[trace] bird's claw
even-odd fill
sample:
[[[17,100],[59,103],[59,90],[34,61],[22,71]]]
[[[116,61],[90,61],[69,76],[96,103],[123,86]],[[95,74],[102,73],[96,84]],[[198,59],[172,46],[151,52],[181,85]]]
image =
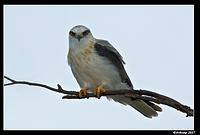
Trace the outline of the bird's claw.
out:
[[[99,86],[98,87],[94,92],[94,95],[97,96],[97,97],[99,100],[101,95],[100,94],[101,92],[105,92],[107,91],[103,88],[103,84]]]
[[[82,96],[82,92],[85,97],[87,94],[88,87],[84,87],[86,88],[82,88],[79,93],[79,95],[80,99]]]

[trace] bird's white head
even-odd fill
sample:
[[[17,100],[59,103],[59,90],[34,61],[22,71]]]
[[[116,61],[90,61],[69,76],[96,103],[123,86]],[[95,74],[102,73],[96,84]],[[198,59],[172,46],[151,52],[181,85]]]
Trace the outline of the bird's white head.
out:
[[[88,42],[94,39],[92,34],[88,28],[82,25],[76,25],[78,26],[74,26],[69,32],[69,44],[71,48],[72,46],[74,47],[77,46],[75,45],[80,46],[86,43],[87,42]]]

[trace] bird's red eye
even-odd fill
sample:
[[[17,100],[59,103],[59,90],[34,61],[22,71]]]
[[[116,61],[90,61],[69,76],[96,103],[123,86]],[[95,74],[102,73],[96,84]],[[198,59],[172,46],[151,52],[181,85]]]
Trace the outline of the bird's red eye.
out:
[[[89,34],[90,32],[91,31],[87,30],[83,32],[83,36],[85,36]]]
[[[74,37],[76,34],[74,32],[70,31],[69,34]]]

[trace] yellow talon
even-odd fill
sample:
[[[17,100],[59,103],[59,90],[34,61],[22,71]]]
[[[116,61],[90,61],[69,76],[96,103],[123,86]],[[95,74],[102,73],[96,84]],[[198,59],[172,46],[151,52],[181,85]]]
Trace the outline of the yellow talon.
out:
[[[94,96],[95,94],[99,100],[100,98],[100,94],[101,92],[105,92],[107,91],[103,88],[103,84],[99,86],[98,87],[94,92]]]
[[[83,93],[85,97],[87,94],[87,90],[90,88],[86,87],[84,88],[82,88],[79,93],[79,97],[81,98],[82,97],[82,93]]]

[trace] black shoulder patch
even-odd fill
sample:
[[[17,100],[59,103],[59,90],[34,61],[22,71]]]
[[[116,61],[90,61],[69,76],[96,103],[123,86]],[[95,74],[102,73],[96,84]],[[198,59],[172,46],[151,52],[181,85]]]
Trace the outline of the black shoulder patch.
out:
[[[106,57],[111,63],[115,65],[115,66],[118,70],[120,74],[121,80],[122,82],[127,84],[129,87],[133,89],[133,86],[125,70],[122,62],[123,62],[119,56],[113,51],[112,50],[108,45],[108,47],[106,46],[100,45],[102,44],[95,43],[94,46],[95,50],[97,53],[99,55],[103,57]]]

